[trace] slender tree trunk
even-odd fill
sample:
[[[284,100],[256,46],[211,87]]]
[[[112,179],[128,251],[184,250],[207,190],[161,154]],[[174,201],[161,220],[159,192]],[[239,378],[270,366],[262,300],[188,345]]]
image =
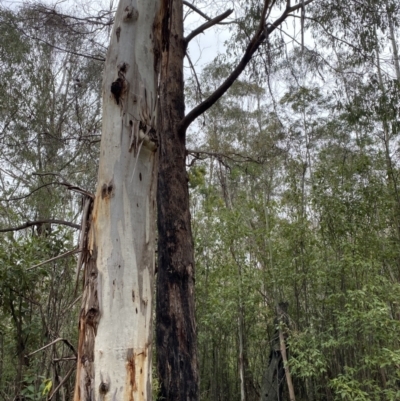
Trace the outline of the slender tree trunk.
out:
[[[393,12],[391,11],[387,0],[385,2],[387,14],[388,21],[389,25],[390,39],[392,45],[393,57],[393,61],[396,73],[396,77],[400,82],[400,61],[396,35],[396,30],[394,26],[393,16]]]
[[[182,0],[162,1],[161,19],[162,23],[160,81],[159,145],[158,208],[158,266],[156,311],[157,321],[156,325],[157,364],[160,381],[160,399],[167,401],[189,401],[198,399],[198,371],[194,301],[194,260],[189,203],[188,180],[186,170],[185,132],[179,130],[178,125],[184,116],[184,104],[183,61],[185,53],[185,45],[183,37],[183,11]]]
[[[286,381],[288,386],[289,396],[290,401],[295,401],[295,397],[294,388],[288,364],[288,360],[286,350],[286,345],[282,329],[279,329],[279,336],[281,353],[284,365]]]
[[[98,187],[90,219],[90,227],[85,243],[83,262],[85,266],[83,299],[79,325],[78,362],[74,401],[111,400],[116,401],[151,400],[152,391],[151,383],[152,304],[155,244],[155,206],[157,165],[155,135],[156,84],[157,80],[156,65],[154,58],[153,28],[159,0],[121,0],[115,18],[115,22],[105,66],[103,89],[103,124],[98,182]]]
[[[238,326],[239,344],[239,366],[240,388],[240,392],[241,396],[240,397],[241,401],[246,401],[245,375],[244,349],[243,340],[243,312],[240,306],[239,308]]]

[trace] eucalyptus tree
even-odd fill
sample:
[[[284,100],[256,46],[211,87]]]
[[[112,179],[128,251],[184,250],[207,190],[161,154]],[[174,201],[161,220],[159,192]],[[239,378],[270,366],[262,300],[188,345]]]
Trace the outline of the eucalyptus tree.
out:
[[[185,37],[183,30],[183,2],[178,0],[171,2],[159,1],[130,3],[123,1],[119,4],[107,58],[103,91],[103,128],[98,185],[83,259],[85,263],[85,291],[80,321],[80,335],[77,384],[75,398],[88,400],[94,397],[134,397],[141,399],[150,397],[151,318],[154,243],[153,217],[155,202],[156,149],[159,157],[157,209],[158,240],[157,315],[156,338],[161,397],[170,400],[198,400],[198,380],[194,302],[194,260],[189,208],[189,196],[185,166],[186,154],[186,130],[191,123],[221,97],[237,78],[260,47],[285,19],[310,1],[291,6],[290,0],[282,5],[280,17],[273,21],[271,15],[275,3],[263,1],[252,4],[255,15],[253,32],[240,60],[233,68],[225,81],[207,98],[185,115],[183,61],[188,42],[208,27],[217,23],[229,15],[228,11],[208,21]],[[195,6],[185,2],[189,8],[199,11]]]

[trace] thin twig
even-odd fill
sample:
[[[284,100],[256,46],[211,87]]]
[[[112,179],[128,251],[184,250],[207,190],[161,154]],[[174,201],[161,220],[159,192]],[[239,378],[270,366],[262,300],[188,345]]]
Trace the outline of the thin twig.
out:
[[[190,57],[188,53],[186,51],[186,56],[189,63],[191,69],[195,78],[197,86],[197,89],[200,95],[200,101],[203,97],[203,96],[200,83],[195,69]]]

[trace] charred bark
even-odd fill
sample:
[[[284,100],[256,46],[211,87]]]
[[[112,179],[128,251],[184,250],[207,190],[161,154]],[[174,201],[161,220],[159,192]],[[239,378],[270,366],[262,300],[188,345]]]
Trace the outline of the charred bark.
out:
[[[288,304],[284,302],[280,302],[277,308],[277,317],[275,320],[275,324],[276,328],[272,339],[268,365],[263,376],[262,388],[260,401],[283,401],[283,393],[285,380],[285,374],[284,359],[282,353],[282,348],[279,324],[288,324],[287,311]]]
[[[159,163],[158,186],[158,266],[156,312],[157,319],[156,326],[157,364],[160,383],[160,400],[186,401],[198,399],[198,374],[194,301],[194,261],[189,202],[188,182],[185,163],[186,156],[185,143],[185,131],[179,129],[179,123],[184,117],[184,100],[183,61],[185,53],[185,43],[183,35],[183,9],[181,0],[162,1],[161,18],[160,58],[161,63],[159,97],[160,101],[158,126],[159,130]]]

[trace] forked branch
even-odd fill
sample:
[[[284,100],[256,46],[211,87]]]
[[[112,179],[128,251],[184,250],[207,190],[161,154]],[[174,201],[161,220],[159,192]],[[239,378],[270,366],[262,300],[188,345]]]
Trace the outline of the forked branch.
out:
[[[315,0],[304,0],[306,1],[297,4],[291,7],[288,6],[291,3],[287,3],[287,6],[282,14],[274,23],[265,25],[265,21],[261,21],[259,28],[252,38],[245,51],[242,58],[232,72],[220,86],[206,99],[194,108],[184,117],[180,123],[179,129],[181,133],[184,133],[190,124],[198,117],[212,106],[215,102],[219,100],[232,85],[243,71],[255,53],[266,38],[277,28],[281,25],[290,14],[300,8],[313,2]],[[266,4],[270,2],[266,0]]]
[[[206,30],[207,29],[217,24],[229,16],[233,11],[234,10],[230,9],[228,10],[222,14],[212,19],[210,19],[205,23],[201,25],[190,33],[184,40],[185,40],[185,45],[187,46],[190,41],[195,37]]]
[[[190,8],[202,17],[208,21],[210,21],[213,19],[207,15],[201,11],[201,10],[196,7],[191,3],[185,0],[183,0],[183,4],[188,7]],[[229,23],[225,23],[223,24],[227,24]]]

